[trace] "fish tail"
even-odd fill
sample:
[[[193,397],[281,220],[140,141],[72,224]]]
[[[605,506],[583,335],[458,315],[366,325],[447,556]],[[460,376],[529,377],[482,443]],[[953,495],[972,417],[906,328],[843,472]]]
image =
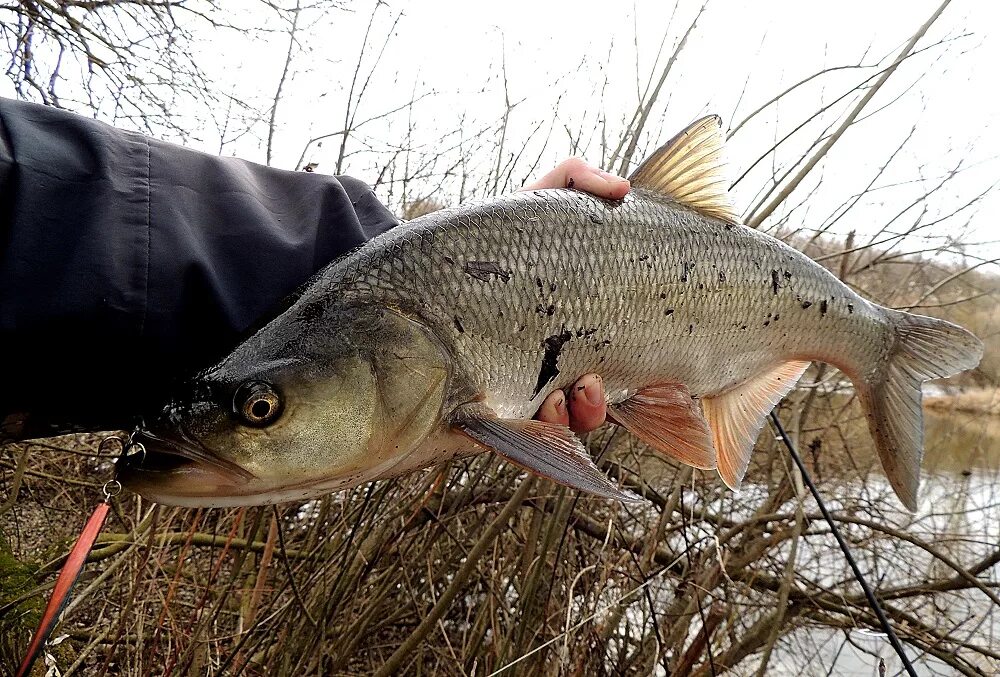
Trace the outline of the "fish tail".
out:
[[[922,381],[947,377],[977,366],[983,354],[983,346],[980,340],[962,327],[939,319],[886,309],[894,332],[890,358],[859,390],[862,403],[882,466],[895,493],[910,511],[916,511],[923,448]]]

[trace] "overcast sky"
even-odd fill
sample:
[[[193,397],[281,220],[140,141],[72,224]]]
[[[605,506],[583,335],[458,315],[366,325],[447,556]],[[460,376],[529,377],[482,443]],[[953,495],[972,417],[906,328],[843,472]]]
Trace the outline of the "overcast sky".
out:
[[[356,120],[378,117],[351,137],[344,171],[378,185],[379,194],[392,205],[433,192],[446,203],[492,191],[484,178],[499,165],[510,168],[497,190],[510,190],[574,151],[595,163],[606,163],[651,77],[657,79],[665,61],[699,11],[702,2],[549,2],[517,0],[488,4],[456,0],[352,2],[345,9],[304,10],[277,117],[273,165],[293,169],[309,139],[344,128],[344,107],[365,31],[375,11],[359,78],[369,81]],[[774,172],[790,165],[853,105],[859,93],[836,103],[836,99],[887,64],[939,4],[937,0],[900,2],[738,2],[711,0],[677,60],[637,148],[635,162],[698,116],[714,111],[731,127],[775,94],[823,68],[866,65],[825,74],[763,112],[730,140],[728,154],[733,178],[822,106],[832,104],[824,116],[805,126],[734,188],[738,207],[749,210]],[[989,188],[1000,176],[1000,30],[1000,3],[955,0],[917,46],[926,50],[903,64],[820,166],[788,200],[787,226],[817,228],[854,194],[862,191],[908,135],[912,135],[864,200],[837,224],[837,231],[873,232],[957,166],[966,171],[894,224],[911,223],[925,206],[925,221],[952,211]],[[288,41],[276,14],[255,0],[225,2],[241,26],[267,28],[275,32],[214,30],[195,23],[197,59],[218,90],[252,103],[266,118],[243,135],[242,121],[218,108],[208,113],[179,99],[176,110],[190,115],[188,145],[263,162],[267,135],[266,114],[283,70]],[[1000,200],[994,191],[960,214],[926,231],[937,242],[947,236],[978,244],[1000,240]],[[340,137],[333,137],[304,153],[321,171],[334,171]],[[436,155],[441,156],[405,188],[391,181]],[[507,102],[514,103],[500,149],[500,128]],[[968,250],[995,257],[1000,246],[979,244]],[[371,70],[384,41],[386,46],[376,69]],[[916,250],[929,243],[910,242],[904,246]]]
[[[612,3],[509,1],[500,6],[452,0],[384,4],[376,14],[361,75],[366,76],[392,24],[398,20],[364,98],[358,120],[381,114],[422,95],[416,106],[366,126],[348,150],[385,150],[407,138],[424,153],[455,144],[459,127],[467,137],[488,128],[487,141],[466,151],[468,167],[486,173],[496,164],[497,129],[508,99],[518,104],[509,117],[505,153],[522,155],[508,189],[525,180],[539,152],[548,166],[571,152],[571,136],[579,139],[578,153],[601,163],[602,132],[614,147],[651,75],[658,77],[664,61],[699,11],[701,2],[639,2],[610,7]],[[841,231],[879,227],[941,176],[961,165],[971,169],[929,200],[931,214],[952,210],[988,188],[1000,175],[1000,38],[1000,4],[956,0],[917,46],[930,48],[902,66],[810,180],[788,202],[796,205],[821,178],[822,186],[789,220],[789,225],[815,226],[848,197],[863,189],[913,128],[917,129],[875,186],[883,187],[838,226]],[[934,10],[938,2],[731,2],[711,1],[672,70],[639,148],[636,161],[696,117],[715,111],[731,126],[786,87],[824,68],[865,64],[873,68],[840,70],[817,79],[756,118],[730,141],[729,158],[734,178],[784,134],[885,65]],[[308,29],[295,56],[278,117],[274,164],[293,167],[309,138],[342,129],[346,93],[374,3],[356,3],[352,10],[302,15]],[[241,92],[258,91],[262,100],[272,96],[284,61],[285,39],[257,40],[251,49],[227,49],[215,60],[220,76]],[[1000,239],[1000,202],[994,194],[931,232],[954,234],[971,222],[970,242]],[[831,107],[829,113],[782,145],[775,159],[777,167],[794,160],[853,104],[855,96]],[[748,209],[775,167],[769,159],[735,188],[737,205]],[[386,154],[360,153],[349,158],[346,171],[374,183]],[[225,146],[223,152],[258,160],[264,156],[259,134]],[[330,140],[306,154],[322,171],[333,171],[338,144]],[[387,199],[398,198],[398,189],[382,188]],[[204,136],[206,148],[218,148],[216,138]],[[437,171],[453,170],[453,162],[441,162]],[[455,200],[456,181],[444,182]],[[665,35],[665,51],[655,63]]]

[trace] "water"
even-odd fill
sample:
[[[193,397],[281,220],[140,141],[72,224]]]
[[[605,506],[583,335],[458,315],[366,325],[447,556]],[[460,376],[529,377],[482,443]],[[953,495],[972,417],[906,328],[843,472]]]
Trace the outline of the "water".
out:
[[[925,420],[925,453],[919,511],[914,517],[902,513],[893,519],[902,531],[925,540],[945,554],[966,566],[992,553],[1000,542],[1000,416],[985,414],[928,411]],[[901,662],[883,634],[855,628],[808,627],[791,633],[776,648],[769,666],[768,675],[820,676],[879,675],[879,661],[884,661],[885,675],[903,674]],[[916,616],[936,629],[951,633],[964,641],[995,649],[1000,646],[1000,609],[979,591],[967,590],[925,596]],[[949,567],[923,550],[888,541],[884,548],[900,547],[897,557],[883,552],[869,570],[878,571],[880,580],[868,580],[877,590],[893,587],[898,577],[912,579],[915,570],[924,570],[927,579],[938,580],[955,575]],[[858,480],[845,473],[844,482],[828,481],[824,490],[834,494],[832,503],[842,491],[876,496],[889,495],[891,491],[874,464],[875,473]],[[839,550],[814,544],[796,557],[800,566],[817,563],[835,580],[844,580],[846,563]],[[919,675],[955,675],[962,674],[943,661],[908,644],[907,653]],[[1000,675],[1000,664],[989,659],[974,659],[973,668],[986,675]],[[978,577],[985,582],[996,584],[1000,576],[995,566]],[[848,439],[865,434],[864,426],[856,421],[847,432]],[[747,675],[757,668],[755,660],[746,661]],[[856,538],[865,534],[863,530],[850,531]]]
[[[894,496],[874,454],[866,422],[854,401],[834,395],[816,399],[809,418],[800,426],[789,407],[780,413],[787,427],[797,432],[799,450],[806,458],[828,507],[839,517],[849,516],[881,525],[926,544],[967,568],[995,551],[1000,540],[1000,416],[928,409],[925,420],[925,451],[918,513],[910,515]],[[825,622],[795,620],[797,627],[779,640],[769,661],[767,674],[792,677],[878,675],[881,661],[887,675],[902,674],[902,664],[884,635],[861,626],[848,615],[830,612]],[[893,534],[842,521],[840,528],[876,593],[953,578],[956,572],[925,550]],[[996,650],[1000,645],[1000,608],[979,590],[956,590],[889,600],[889,604],[905,610],[927,626],[960,641]],[[846,595],[862,595],[844,557],[822,519],[811,523],[808,535],[799,540],[795,563],[796,587],[807,590],[824,590]],[[724,515],[735,523],[748,519],[767,498],[766,465],[774,435],[766,428],[758,442],[748,480],[737,495],[723,487],[714,473],[702,473],[698,491],[687,498],[712,515]],[[961,675],[943,660],[908,644],[906,653],[920,675]],[[761,568],[779,577],[791,552],[788,541]],[[726,674],[749,677],[757,672],[761,656],[758,651]],[[657,478],[657,462],[643,463],[642,475],[665,487],[673,480],[668,472]],[[1000,667],[977,655],[969,669],[987,675],[1000,675]],[[780,477],[787,454],[782,446],[776,449],[773,477]],[[672,586],[656,591],[658,608],[666,608],[673,596]],[[672,551],[682,552],[687,544],[681,534],[666,537]],[[980,581],[996,583],[1000,577],[1000,565],[979,574]],[[645,628],[639,607],[629,609],[631,628]],[[748,624],[758,617],[752,595],[735,603],[747,603]],[[795,511],[794,499],[775,511],[787,515]],[[819,512],[810,496],[805,503],[807,513]],[[709,526],[700,534],[710,536],[716,531]],[[755,598],[773,604],[775,596]],[[694,539],[700,532],[686,534]]]
[[[925,417],[925,456],[922,466],[925,474],[952,477],[968,473],[995,480],[1000,474],[1000,416],[962,412],[941,413],[936,411],[928,411]]]

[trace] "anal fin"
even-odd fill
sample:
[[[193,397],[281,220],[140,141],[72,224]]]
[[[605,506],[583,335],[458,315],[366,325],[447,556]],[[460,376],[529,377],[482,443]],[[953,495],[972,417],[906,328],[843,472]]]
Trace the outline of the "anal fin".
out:
[[[716,454],[709,426],[696,402],[684,384],[674,383],[662,383],[643,388],[627,400],[610,407],[609,418],[626,429],[652,448],[687,465],[702,469],[716,469]]]
[[[718,470],[723,480],[730,488],[738,489],[747,470],[754,443],[764,424],[767,416],[774,407],[795,385],[811,362],[791,361],[782,363],[721,394],[702,399],[703,407],[711,431],[717,455]]]
[[[588,452],[573,432],[566,426],[533,420],[503,419],[475,416],[456,420],[453,427],[479,445],[487,448],[520,467],[564,485],[598,496],[628,502],[643,502],[642,498],[632,492],[618,488],[593,462]]]

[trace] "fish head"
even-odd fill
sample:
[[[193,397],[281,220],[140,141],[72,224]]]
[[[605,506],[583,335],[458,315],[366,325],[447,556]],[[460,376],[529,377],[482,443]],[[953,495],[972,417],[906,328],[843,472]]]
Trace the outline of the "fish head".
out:
[[[443,345],[424,324],[390,308],[368,305],[285,313],[246,341],[220,363],[200,374],[135,437],[145,451],[127,456],[119,473],[123,483],[145,497],[164,504],[203,507],[265,504],[307,498],[386,476],[441,425],[448,387],[451,362]]]

